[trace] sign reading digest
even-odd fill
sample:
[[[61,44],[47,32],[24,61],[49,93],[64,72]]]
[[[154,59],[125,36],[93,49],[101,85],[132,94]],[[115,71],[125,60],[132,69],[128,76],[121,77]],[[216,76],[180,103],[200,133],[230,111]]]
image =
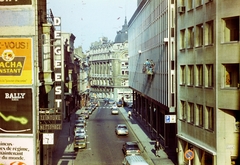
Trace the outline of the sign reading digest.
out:
[[[1,37],[0,42],[0,84],[17,85],[31,85],[33,82],[33,77],[32,72],[33,68],[32,63],[33,65],[32,58],[32,39],[30,38],[10,38],[6,39]]]

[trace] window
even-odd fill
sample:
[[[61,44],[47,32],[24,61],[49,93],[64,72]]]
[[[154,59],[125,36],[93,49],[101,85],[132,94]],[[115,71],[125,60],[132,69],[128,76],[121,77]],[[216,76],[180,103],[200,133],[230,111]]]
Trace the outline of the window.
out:
[[[206,23],[205,26],[204,36],[205,40],[205,45],[209,45],[213,44],[213,21],[210,21]]]
[[[188,29],[188,34],[187,38],[188,36],[187,40],[188,48],[193,48],[194,44],[194,29],[195,28],[191,27],[189,28]]]
[[[195,116],[196,114],[195,120],[195,124],[198,126],[202,127],[203,125],[203,106],[198,104],[196,105],[196,109]]]
[[[207,64],[206,67],[205,82],[206,80],[205,85],[207,87],[213,87],[213,65],[211,64]]]
[[[199,24],[201,25],[197,25],[196,28],[196,39],[195,43],[196,45],[194,46],[199,47],[203,45],[203,24]]]
[[[211,130],[213,130],[214,117],[213,114],[213,108],[211,107],[206,107],[206,111],[205,116],[206,114],[205,119],[205,128]]]
[[[196,7],[201,6],[203,4],[203,0],[196,0]]]
[[[185,30],[186,29],[180,31],[180,49],[184,49],[186,47],[185,42]]]
[[[239,17],[232,17],[228,18],[224,18],[223,21],[223,38],[224,42],[237,41],[239,41]]]
[[[223,69],[224,71],[224,87],[238,87],[239,75],[239,64],[225,64],[223,65],[224,69]]]
[[[196,77],[197,75],[196,80],[196,86],[202,86],[203,84],[203,65],[198,65],[196,66],[197,70],[196,75],[197,73]]]
[[[194,121],[194,104],[189,102],[188,104],[187,113],[187,121],[191,123],[195,122]]]
[[[180,110],[180,119],[185,120],[186,120],[186,102],[185,101],[181,101],[181,103],[180,107],[181,105]]]
[[[187,76],[188,80],[188,84],[189,86],[193,86],[194,84],[194,66],[192,65],[188,65],[188,78]]]
[[[194,9],[193,8],[193,0],[188,0],[188,10]]]
[[[180,84],[185,85],[185,65],[181,65],[180,68],[181,68],[180,71],[180,77],[181,75],[180,80]]]

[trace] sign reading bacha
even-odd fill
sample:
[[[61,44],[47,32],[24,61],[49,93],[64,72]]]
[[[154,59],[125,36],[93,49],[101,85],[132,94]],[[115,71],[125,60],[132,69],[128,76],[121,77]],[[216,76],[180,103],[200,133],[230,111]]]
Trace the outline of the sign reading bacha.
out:
[[[32,39],[30,38],[9,38],[7,39],[4,38],[0,39],[0,84],[15,85],[29,85],[33,84],[33,77],[32,72],[33,68],[32,53]]]

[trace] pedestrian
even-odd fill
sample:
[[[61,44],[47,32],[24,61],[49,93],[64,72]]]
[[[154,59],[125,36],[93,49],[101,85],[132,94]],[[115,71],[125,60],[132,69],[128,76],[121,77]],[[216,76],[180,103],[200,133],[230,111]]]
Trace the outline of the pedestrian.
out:
[[[128,114],[129,120],[131,116],[131,111],[129,109]]]
[[[160,143],[156,138],[155,147],[155,156],[156,156],[160,157],[159,153],[160,147]]]

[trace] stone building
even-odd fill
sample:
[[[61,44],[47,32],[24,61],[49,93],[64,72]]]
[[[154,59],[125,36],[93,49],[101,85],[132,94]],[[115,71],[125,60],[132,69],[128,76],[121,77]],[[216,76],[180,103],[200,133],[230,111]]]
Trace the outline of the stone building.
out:
[[[240,164],[239,159],[239,148],[240,144],[239,139],[240,103],[239,99],[240,95],[239,82],[240,44],[239,46],[240,37],[239,34],[240,28],[239,21],[240,9],[239,11],[240,1],[209,0],[199,1],[187,0],[189,1],[176,1],[178,10],[177,15],[177,40],[178,42],[176,51],[177,53],[177,85],[178,97],[177,102],[178,108],[178,131],[177,135],[178,141],[178,157],[179,165],[187,164],[188,162],[184,157],[185,151],[189,149],[193,150],[195,155],[190,164],[199,165],[203,164],[212,165],[221,165]]]
[[[120,99],[124,98],[125,101],[132,101],[132,92],[129,88],[128,73],[128,36],[127,32],[128,28],[126,18],[125,23],[122,27],[122,30],[118,31],[114,42],[108,41],[109,40],[105,37],[100,38],[100,40],[93,43],[92,44],[87,54],[89,58],[90,66],[90,71],[89,78],[91,89],[91,96],[101,98],[110,98],[116,101]]]

